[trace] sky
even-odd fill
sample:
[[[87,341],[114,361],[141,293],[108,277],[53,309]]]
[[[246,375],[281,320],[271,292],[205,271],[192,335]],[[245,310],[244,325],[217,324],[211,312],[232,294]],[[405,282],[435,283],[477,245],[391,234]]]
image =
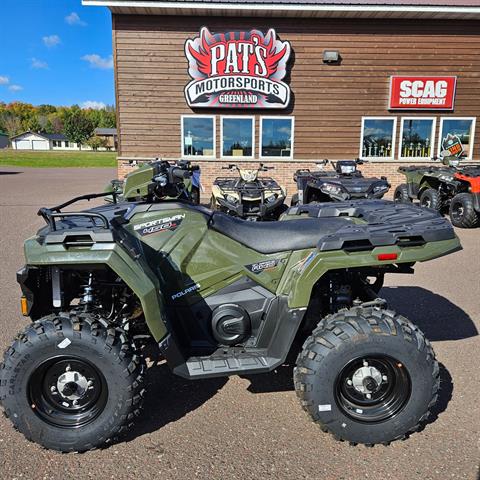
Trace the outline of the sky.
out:
[[[0,101],[6,102],[19,101],[35,104],[68,105],[78,104],[83,107],[101,107],[106,104],[114,105],[114,88],[112,50],[111,19],[110,11],[105,7],[86,7],[81,5],[81,0],[0,0]]]

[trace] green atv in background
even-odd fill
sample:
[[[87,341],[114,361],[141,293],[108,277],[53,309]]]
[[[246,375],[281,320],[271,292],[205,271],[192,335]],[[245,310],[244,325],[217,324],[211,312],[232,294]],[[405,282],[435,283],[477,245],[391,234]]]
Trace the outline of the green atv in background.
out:
[[[453,225],[463,228],[472,228],[480,225],[480,165],[474,165],[462,164],[458,157],[452,156],[443,156],[441,166],[416,166],[400,167],[398,171],[406,176],[406,183],[399,185],[394,191],[394,201],[408,203],[418,199],[422,207],[433,209],[441,213],[448,211]]]
[[[0,403],[15,427],[29,439],[59,451],[85,451],[108,443],[129,429],[141,406],[144,395],[147,347],[155,347],[174,373],[188,379],[267,373],[283,364],[289,353],[297,356],[293,382],[302,406],[323,430],[354,444],[387,444],[421,428],[437,398],[440,383],[438,363],[428,340],[413,323],[388,308],[378,293],[384,273],[412,273],[414,264],[455,252],[462,248],[449,223],[431,210],[380,200],[298,206],[288,210],[279,222],[249,222],[178,199],[159,201],[139,198],[74,212],[63,210],[79,199],[38,211],[48,224],[25,242],[26,265],[16,275],[23,291],[22,312],[32,320],[6,351],[0,369]],[[170,165],[165,174],[152,176],[144,192],[155,192],[155,198],[169,198],[191,171]],[[107,192],[79,197],[89,199],[111,194]]]
[[[104,190],[104,194],[110,194],[105,197],[105,201],[114,202],[123,200],[130,201],[142,200],[151,202],[160,201],[176,198],[177,199],[190,201],[196,204],[200,204],[200,168],[189,161],[183,160],[179,160],[171,164],[169,161],[155,160],[157,161],[143,163],[140,167],[126,176],[125,180],[114,179],[110,181]],[[169,178],[171,167],[176,167],[185,172],[181,180]]]

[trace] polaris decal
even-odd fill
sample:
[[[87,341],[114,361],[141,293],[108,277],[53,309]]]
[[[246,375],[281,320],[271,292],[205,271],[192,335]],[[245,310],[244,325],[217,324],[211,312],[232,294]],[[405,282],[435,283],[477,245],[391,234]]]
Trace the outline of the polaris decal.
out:
[[[171,296],[172,300],[174,300],[182,297],[188,294],[196,291],[200,289],[200,285],[201,284],[197,283],[181,291],[176,293]]]
[[[177,229],[180,225],[185,217],[185,214],[179,214],[173,216],[159,219],[139,224],[134,226],[134,230],[139,232],[141,236],[143,236],[155,233],[167,231],[173,231]]]
[[[245,266],[249,271],[255,274],[258,274],[264,271],[273,269],[278,265],[279,261],[279,259],[271,259],[273,260],[268,260],[257,263],[250,264]]]

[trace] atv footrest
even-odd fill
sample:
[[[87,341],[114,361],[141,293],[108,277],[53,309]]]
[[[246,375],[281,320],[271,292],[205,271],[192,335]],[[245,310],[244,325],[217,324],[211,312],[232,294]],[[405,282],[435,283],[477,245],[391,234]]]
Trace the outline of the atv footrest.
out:
[[[214,353],[210,356],[204,356],[190,357],[185,364],[180,366],[175,369],[175,373],[190,378],[201,378],[240,374],[270,372],[277,364],[279,360],[267,356],[265,351],[259,352],[238,351],[238,349],[225,349]]]

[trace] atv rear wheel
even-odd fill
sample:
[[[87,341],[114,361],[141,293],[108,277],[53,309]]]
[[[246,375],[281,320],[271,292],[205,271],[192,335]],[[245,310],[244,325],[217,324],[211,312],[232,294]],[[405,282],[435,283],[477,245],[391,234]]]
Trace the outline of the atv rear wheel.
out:
[[[435,210],[439,212],[441,211],[443,206],[441,198],[439,193],[436,189],[429,188],[424,190],[420,196],[420,205],[425,208],[429,208]]]
[[[392,441],[404,438],[409,434],[418,430],[429,415],[429,411],[436,401],[439,387],[439,368],[431,346],[420,330],[405,318],[390,311],[372,307],[368,308],[356,307],[327,317],[305,342],[298,357],[294,373],[295,388],[303,407],[323,431],[332,433],[336,439],[371,445],[379,443],[386,444]]]
[[[85,315],[63,314],[47,316],[29,325],[17,338],[4,355],[4,363],[0,365],[0,401],[14,426],[30,440],[37,442],[47,448],[67,452],[89,450],[102,445],[123,432],[131,425],[134,417],[138,414],[143,394],[144,360],[134,354],[133,348],[123,333],[109,327],[103,320]]]
[[[407,184],[399,184],[401,185],[397,186],[394,192],[394,201],[398,203],[411,203],[412,199],[409,197]]]
[[[461,193],[452,198],[450,205],[449,212],[452,224],[458,227],[465,228],[473,228],[479,226],[479,216],[474,207],[472,195],[468,193]]]

